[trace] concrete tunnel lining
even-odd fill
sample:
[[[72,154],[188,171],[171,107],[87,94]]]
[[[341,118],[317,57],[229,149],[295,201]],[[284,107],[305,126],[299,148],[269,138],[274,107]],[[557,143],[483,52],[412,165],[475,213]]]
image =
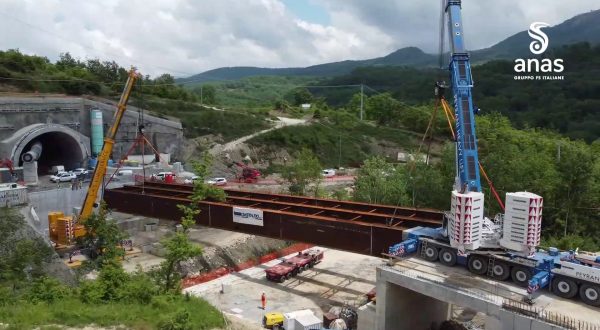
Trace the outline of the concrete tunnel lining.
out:
[[[16,141],[12,149],[11,158],[15,164],[22,165],[23,162],[21,158],[22,154],[28,151],[35,142],[39,140],[42,144],[42,153],[38,162],[39,174],[45,174],[55,165],[64,165],[66,169],[72,169],[77,167],[84,166],[86,161],[90,155],[89,144],[89,139],[78,132],[66,126],[55,124],[36,124],[24,128],[15,133]]]

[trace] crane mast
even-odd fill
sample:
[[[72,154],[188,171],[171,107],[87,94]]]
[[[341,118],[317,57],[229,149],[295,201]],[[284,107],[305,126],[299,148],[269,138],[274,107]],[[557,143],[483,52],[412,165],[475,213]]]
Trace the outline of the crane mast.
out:
[[[114,117],[114,121],[105,138],[104,139],[104,144],[98,158],[98,162],[88,189],[79,217],[79,221],[84,221],[92,214],[94,205],[97,199],[100,187],[107,170],[108,162],[114,146],[116,134],[123,116],[126,110],[127,104],[134,85],[139,76],[134,67],[128,72],[128,78],[119,101]]]
[[[455,190],[463,192],[481,192],[481,186],[478,159],[477,141],[475,129],[474,110],[472,95],[473,82],[469,55],[465,48],[461,12],[461,0],[447,0],[445,8],[448,24],[449,37],[451,50],[451,57],[449,66],[451,86],[454,99],[456,134],[456,158],[457,176]]]

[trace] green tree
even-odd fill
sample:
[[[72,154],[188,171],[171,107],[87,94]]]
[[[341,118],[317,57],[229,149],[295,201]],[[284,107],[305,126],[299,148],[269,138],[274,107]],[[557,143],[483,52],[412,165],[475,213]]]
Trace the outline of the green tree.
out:
[[[116,221],[108,218],[108,210],[103,202],[98,209],[98,212],[91,215],[84,221],[85,235],[80,239],[79,244],[84,248],[88,248],[91,259],[86,262],[85,266],[91,268],[100,269],[107,265],[117,266],[124,255],[124,250],[121,245],[121,241],[126,237],[117,225]]]
[[[312,102],[313,98],[312,94],[305,88],[299,88],[294,91],[293,95],[294,105],[296,106],[300,106],[301,104],[310,103]]]
[[[396,100],[388,93],[382,93],[368,98],[366,106],[367,111],[366,111],[368,119],[375,120],[380,124],[384,125],[393,123],[394,121],[398,120],[400,109],[400,103]]]
[[[437,164],[433,165],[428,165],[421,161],[417,161],[409,165],[409,177],[407,192],[412,197],[412,206],[417,207],[422,207],[442,209],[448,208],[450,200],[450,192],[453,182],[453,178],[444,173],[443,167]]]
[[[303,149],[295,155],[295,159],[290,165],[283,167],[282,176],[289,184],[289,193],[296,195],[307,195],[309,192],[309,187],[312,183],[313,185],[312,191],[317,194],[319,190],[318,186],[322,178],[322,166],[312,151],[308,149]]]
[[[353,114],[358,118],[360,118],[361,104],[361,93],[359,92],[354,94],[346,105],[345,107],[347,111]],[[363,112],[365,109],[365,107],[368,102],[369,97],[365,94],[362,96],[363,108]]]
[[[395,167],[391,164],[381,157],[373,157],[366,160],[359,170],[355,180],[355,185],[354,200],[377,204],[402,205],[409,205],[410,201],[410,196],[407,192],[408,188],[408,179],[405,167]]]
[[[216,104],[217,102],[216,89],[215,85],[205,84],[200,87],[195,88],[196,94],[201,95],[201,100],[203,104]]]
[[[44,275],[44,265],[51,260],[53,253],[52,249],[41,237],[29,238],[27,227],[28,226],[21,215],[15,212],[15,208],[1,207],[0,212],[0,250],[0,283],[4,282],[11,285],[15,288],[20,285],[23,281],[28,281]]]
[[[209,154],[205,152],[201,161],[194,161],[192,165],[198,178],[194,183],[193,193],[190,197],[191,203],[187,205],[177,205],[183,215],[181,218],[182,231],[174,233],[172,236],[162,240],[162,243],[166,250],[165,261],[162,262],[158,271],[156,274],[156,278],[163,292],[170,292],[178,289],[178,285],[181,278],[179,270],[181,262],[197,256],[202,253],[202,248],[190,241],[188,234],[190,228],[195,224],[196,218],[200,211],[197,203],[208,198],[215,200],[221,201],[225,200],[225,194],[223,190],[211,185],[205,184],[205,179],[209,175],[212,163],[212,158]]]

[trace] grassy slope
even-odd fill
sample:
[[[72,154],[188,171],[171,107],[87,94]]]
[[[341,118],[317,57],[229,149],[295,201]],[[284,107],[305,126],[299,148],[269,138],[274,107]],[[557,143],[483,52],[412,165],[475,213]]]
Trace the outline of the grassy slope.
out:
[[[244,108],[265,107],[272,109],[274,103],[278,100],[285,98],[285,96],[299,86],[312,85],[316,78],[310,77],[288,77],[266,76],[256,76],[233,81],[227,81],[211,82],[207,84],[215,86],[217,102],[221,105],[228,107]],[[198,84],[185,84],[184,86],[191,89],[198,88]]]
[[[282,148],[293,154],[294,152],[306,147],[315,152],[323,166],[330,167],[338,166],[338,162],[343,166],[357,166],[372,154],[372,144],[387,141],[408,149],[414,148],[418,142],[416,136],[401,130],[385,127],[378,127],[367,124],[360,124],[349,127],[342,127],[329,124],[325,125],[317,123],[305,126],[295,126],[287,127],[264,134],[251,139],[249,143],[256,146],[272,146]],[[341,140],[341,159],[340,156],[340,138]]]
[[[9,329],[30,329],[36,326],[49,325],[83,326],[93,324],[101,326],[113,326],[122,325],[134,329],[156,329],[159,323],[164,320],[172,319],[177,312],[188,311],[193,329],[210,329],[223,326],[223,317],[221,313],[205,301],[198,298],[187,299],[183,296],[172,297],[173,300],[168,302],[164,299],[158,299],[148,305],[138,304],[118,303],[114,302],[103,304],[83,304],[78,298],[69,297],[53,304],[41,303],[37,304],[21,301],[19,303],[0,307],[0,323],[10,324]]]
[[[186,138],[194,138],[199,136],[211,134],[216,135],[221,135],[226,142],[265,129],[269,127],[269,123],[265,120],[267,117],[267,112],[258,110],[236,110],[218,111],[204,107],[197,103],[154,98],[144,100],[143,106],[154,114],[162,117],[171,116],[180,119],[184,130],[184,134]],[[139,100],[134,100],[134,105],[141,105]]]

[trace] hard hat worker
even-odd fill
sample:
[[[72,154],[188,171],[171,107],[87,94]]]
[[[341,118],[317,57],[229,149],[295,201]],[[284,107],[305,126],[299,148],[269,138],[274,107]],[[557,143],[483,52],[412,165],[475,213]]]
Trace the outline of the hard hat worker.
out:
[[[261,296],[261,301],[262,309],[265,310],[266,308],[266,296],[264,292],[263,292]]]

